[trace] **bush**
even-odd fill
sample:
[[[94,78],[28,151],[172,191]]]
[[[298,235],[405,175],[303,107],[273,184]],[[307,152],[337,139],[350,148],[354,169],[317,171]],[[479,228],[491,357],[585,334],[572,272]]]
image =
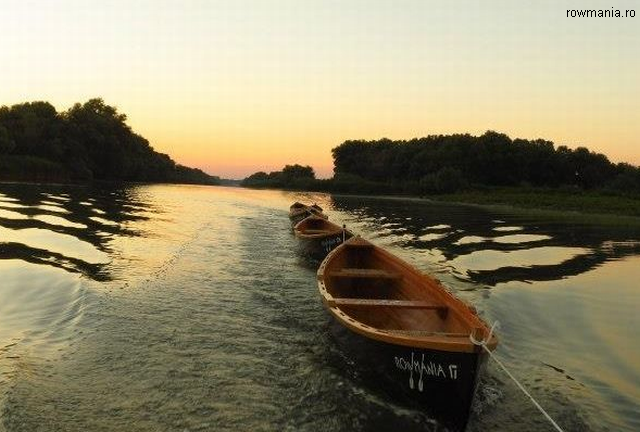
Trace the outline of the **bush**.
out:
[[[628,170],[618,174],[613,180],[607,183],[606,189],[628,193],[636,193],[640,192],[640,171],[635,171]]]
[[[446,167],[440,170],[436,173],[432,173],[425,176],[419,181],[420,192],[427,194],[440,194],[453,193],[462,190],[467,186],[467,182],[460,170],[454,168]]]

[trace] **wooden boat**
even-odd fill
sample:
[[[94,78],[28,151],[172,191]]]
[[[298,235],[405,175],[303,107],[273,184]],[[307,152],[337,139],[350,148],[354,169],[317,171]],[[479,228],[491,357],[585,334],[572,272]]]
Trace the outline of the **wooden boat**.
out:
[[[486,324],[477,316],[476,311],[452,295],[435,279],[424,274],[392,254],[359,237],[354,237],[336,248],[325,258],[318,271],[318,285],[325,306],[342,329],[342,337],[347,338],[345,346],[363,375],[371,376],[373,382],[384,382],[383,391],[421,406],[453,430],[465,430],[479,377],[487,356],[486,352],[469,340],[472,333],[477,340],[488,338],[490,331]],[[492,350],[497,346],[497,339],[493,335],[486,345]]]
[[[322,208],[316,204],[311,205],[311,206],[303,204],[299,202],[296,202],[290,206],[289,217],[293,226],[307,217],[313,215],[314,215],[327,219],[329,217],[325,215]]]
[[[290,211],[301,209],[308,207],[311,207],[320,212],[324,211],[323,210],[320,206],[315,203],[310,206],[307,205],[296,201],[290,207]]]
[[[308,205],[295,201],[290,207],[290,212],[292,212],[295,210],[303,209],[309,206],[306,206]]]
[[[295,235],[302,241],[305,249],[310,254],[315,258],[322,259],[337,246],[354,236],[352,232],[319,216],[312,215],[295,224],[294,231]]]

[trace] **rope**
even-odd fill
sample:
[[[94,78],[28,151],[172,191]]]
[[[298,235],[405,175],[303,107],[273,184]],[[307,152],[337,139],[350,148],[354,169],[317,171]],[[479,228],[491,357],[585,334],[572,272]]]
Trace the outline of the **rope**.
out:
[[[509,371],[506,367],[486,346],[488,341],[490,341],[495,328],[499,327],[499,322],[495,321],[490,330],[488,337],[484,340],[480,341],[476,340],[473,333],[469,336],[470,340],[474,345],[481,346],[489,355],[515,383],[518,387],[532,402],[554,427],[559,432],[564,432],[560,427],[546,411],[542,407],[524,387]]]

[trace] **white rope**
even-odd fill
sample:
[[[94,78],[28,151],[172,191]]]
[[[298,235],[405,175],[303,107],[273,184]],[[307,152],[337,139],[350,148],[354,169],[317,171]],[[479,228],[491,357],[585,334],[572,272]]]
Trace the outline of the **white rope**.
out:
[[[487,346],[487,342],[490,341],[495,328],[499,327],[499,322],[495,321],[490,330],[488,337],[484,340],[480,341],[476,340],[473,333],[470,334],[470,340],[474,345],[481,346],[489,355],[515,383],[518,387],[532,402],[544,416],[545,416],[558,432],[564,432],[560,427],[553,419],[532,396],[514,376],[509,371],[506,367],[491,351]]]

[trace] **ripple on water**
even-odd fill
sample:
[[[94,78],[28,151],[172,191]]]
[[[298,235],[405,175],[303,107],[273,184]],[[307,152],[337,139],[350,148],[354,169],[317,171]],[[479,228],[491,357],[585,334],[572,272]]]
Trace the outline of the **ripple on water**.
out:
[[[510,235],[495,237],[491,240],[496,243],[509,244],[513,244],[535,242],[553,239],[548,235],[524,234],[513,234],[515,235]]]
[[[66,194],[54,195],[56,194],[46,194],[46,193],[42,195],[46,197],[49,199],[55,201],[59,201],[66,202],[71,201],[71,198]]]
[[[70,212],[64,208],[58,205],[57,205],[43,204],[45,205],[40,205],[33,207],[41,210],[48,211],[56,213],[60,213],[69,214]]]
[[[43,200],[39,202],[41,203],[39,204],[45,205],[49,205],[57,207],[62,207],[60,203],[56,201]]]
[[[0,202],[17,202],[18,200],[18,199],[11,197],[8,196],[4,194],[0,193]]]
[[[40,249],[61,254],[68,257],[78,259],[91,264],[95,264],[106,263],[110,261],[109,256],[105,253],[97,249],[90,243],[81,240],[73,236],[59,233],[44,229],[36,228],[31,228],[16,230],[9,229],[0,226],[0,238],[3,242],[23,244],[36,249]]]
[[[461,245],[470,244],[481,243],[488,240],[489,239],[488,237],[474,236],[464,236],[452,244],[457,245]]]
[[[45,357],[57,351],[61,344],[66,344],[73,338],[74,330],[82,315],[84,308],[85,293],[79,276],[59,269],[27,263],[18,259],[0,260],[0,272],[2,279],[0,286],[0,315],[2,319],[0,327],[0,370],[10,377],[13,364],[25,356],[34,355]]]
[[[451,225],[445,224],[439,224],[437,225],[429,226],[424,229],[427,230],[435,230],[450,229],[451,227]]]
[[[27,219],[27,217],[21,213],[8,210],[4,210],[0,208],[0,218],[10,219],[14,220]]]
[[[461,245],[490,242],[501,244],[513,244],[528,243],[549,240],[554,238],[548,235],[538,234],[511,234],[513,235],[508,235],[493,237],[471,236],[464,236],[452,244],[457,245]]]
[[[99,217],[95,216],[91,216],[87,218],[97,223],[108,226],[120,226],[117,222]]]
[[[61,217],[50,215],[36,215],[31,218],[46,223],[50,225],[72,228],[86,229],[87,225],[70,221],[67,219]]]
[[[538,266],[557,265],[577,256],[582,255],[587,255],[591,252],[589,249],[573,247],[554,247],[550,246],[523,250],[509,251],[483,250],[460,256],[450,262],[451,266],[469,271],[486,271],[495,270],[505,267],[525,267]]]
[[[28,207],[24,205],[17,202],[2,201],[0,207],[7,208],[16,208],[21,209],[28,208]]]
[[[446,233],[429,233],[422,235],[418,237],[418,240],[426,242],[440,240],[446,237],[447,237],[448,233],[444,232]]]
[[[499,227],[494,227],[492,231],[503,232],[520,231],[524,229],[524,227],[520,226],[501,226]]]

